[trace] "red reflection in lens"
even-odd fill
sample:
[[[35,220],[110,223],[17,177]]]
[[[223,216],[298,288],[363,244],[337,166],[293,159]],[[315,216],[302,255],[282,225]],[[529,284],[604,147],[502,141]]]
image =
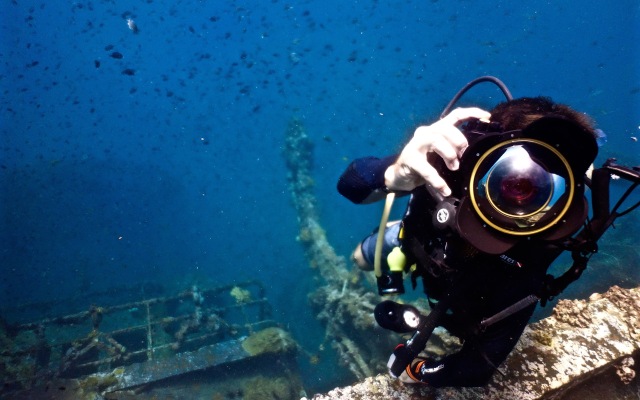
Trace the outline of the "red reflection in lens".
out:
[[[526,203],[530,200],[534,198],[537,192],[537,188],[530,178],[518,176],[514,177],[506,177],[501,181],[500,192],[501,197],[505,200],[515,204],[521,205]]]

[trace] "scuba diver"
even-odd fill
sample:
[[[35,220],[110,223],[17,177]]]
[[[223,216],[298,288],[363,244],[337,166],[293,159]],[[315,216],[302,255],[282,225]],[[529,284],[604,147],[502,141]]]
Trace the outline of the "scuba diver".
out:
[[[639,206],[640,202],[624,211],[618,211],[623,202],[640,183],[640,169],[618,166],[612,158],[601,168],[593,170],[599,142],[605,137],[588,116],[543,97],[513,99],[505,84],[493,77],[480,77],[459,91],[442,113],[441,119],[429,126],[419,126],[400,154],[383,158],[367,157],[353,161],[339,179],[338,191],[354,203],[363,204],[387,198],[379,228],[361,242],[354,252],[353,259],[362,270],[374,270],[380,296],[404,294],[404,275],[410,275],[414,290],[420,277],[431,308],[429,315],[422,315],[415,307],[386,300],[376,307],[375,316],[379,326],[400,333],[413,333],[409,340],[398,345],[391,355],[388,364],[390,374],[406,383],[424,383],[434,387],[453,386],[481,386],[486,384],[517,343],[538,302],[543,306],[579,277],[597,248],[596,242],[616,218]],[[453,108],[460,97],[479,82],[492,82],[501,89],[507,100],[489,112],[476,108]],[[434,329],[439,325],[462,341],[461,350],[437,360],[420,357]],[[609,206],[609,186],[612,175],[630,181],[631,185],[613,208]],[[572,253],[573,265],[559,278],[547,274],[547,269],[564,250]],[[394,197],[410,195],[402,221],[387,222]],[[591,188],[592,216],[585,195],[585,187]]]

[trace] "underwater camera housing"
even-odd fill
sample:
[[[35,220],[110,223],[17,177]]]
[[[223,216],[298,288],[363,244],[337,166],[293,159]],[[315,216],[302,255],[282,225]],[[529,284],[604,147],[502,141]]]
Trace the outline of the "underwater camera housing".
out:
[[[430,159],[442,173],[443,177],[453,191],[449,198],[437,198],[438,204],[435,208],[433,222],[437,228],[451,228],[474,247],[483,252],[491,254],[502,254],[522,239],[534,239],[552,241],[563,239],[577,232],[587,217],[588,205],[584,197],[585,173],[596,157],[598,148],[595,137],[577,124],[559,116],[545,116],[531,123],[523,129],[503,132],[497,124],[472,120],[461,129],[470,142],[461,159],[459,171],[449,171],[440,159]]]

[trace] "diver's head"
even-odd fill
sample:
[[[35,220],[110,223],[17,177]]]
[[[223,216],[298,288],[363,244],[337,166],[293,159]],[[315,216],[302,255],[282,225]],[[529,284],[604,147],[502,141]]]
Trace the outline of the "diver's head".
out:
[[[499,124],[504,131],[523,129],[537,119],[547,116],[557,116],[569,120],[573,122],[596,137],[595,129],[593,120],[587,115],[579,112],[566,105],[555,103],[548,97],[524,97],[498,104],[491,112],[491,121]]]

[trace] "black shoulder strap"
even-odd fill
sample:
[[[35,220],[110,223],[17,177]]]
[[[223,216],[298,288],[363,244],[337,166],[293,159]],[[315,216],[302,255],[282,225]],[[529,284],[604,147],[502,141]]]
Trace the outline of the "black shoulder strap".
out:
[[[575,249],[572,253],[573,264],[568,270],[559,277],[556,278],[549,274],[546,277],[545,283],[542,289],[544,291],[540,295],[540,300],[541,306],[545,306],[547,302],[564,291],[569,285],[581,277],[581,275],[586,268],[589,259],[591,255],[597,252],[597,243],[594,241],[585,241],[583,243],[584,251]]]

